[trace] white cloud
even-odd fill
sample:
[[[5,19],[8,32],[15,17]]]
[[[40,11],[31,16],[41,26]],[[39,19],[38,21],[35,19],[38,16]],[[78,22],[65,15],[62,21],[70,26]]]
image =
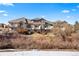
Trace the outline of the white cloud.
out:
[[[9,13],[4,10],[0,10],[0,13]]]
[[[9,15],[6,13],[0,13],[0,17],[4,17]]]
[[[9,6],[14,6],[14,4],[12,3],[0,3],[0,5]]]
[[[65,13],[69,13],[71,11],[69,10],[64,10],[61,12]]]
[[[4,10],[0,10],[0,17],[7,16],[8,16],[8,12],[7,12]]]
[[[70,16],[67,16],[67,18],[70,18]]]
[[[0,13],[6,12],[4,10],[0,10]]]
[[[45,16],[42,16],[42,18],[45,18]]]
[[[7,16],[9,15],[5,13],[4,15],[3,13],[3,16]]]
[[[79,5],[77,5],[77,8],[79,8]]]
[[[72,11],[76,11],[76,9],[72,9]]]

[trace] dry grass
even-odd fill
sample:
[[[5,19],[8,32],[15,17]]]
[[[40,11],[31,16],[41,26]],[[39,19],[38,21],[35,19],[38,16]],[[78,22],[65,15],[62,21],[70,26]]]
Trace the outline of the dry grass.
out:
[[[63,38],[64,35],[58,34],[59,35],[54,35],[51,33],[49,33],[46,35],[36,33],[32,35],[22,35],[18,34],[6,36],[4,37],[5,36],[2,37],[1,35],[0,39],[1,37],[0,42],[0,49],[9,49],[7,48],[11,49],[9,48],[20,49],[79,49],[79,33],[74,33],[70,35],[72,36],[65,36],[65,41]]]

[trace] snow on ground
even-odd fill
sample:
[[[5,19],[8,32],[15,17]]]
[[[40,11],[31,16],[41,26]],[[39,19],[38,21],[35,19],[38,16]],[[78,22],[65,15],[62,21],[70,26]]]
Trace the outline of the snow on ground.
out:
[[[33,50],[31,51],[19,51],[15,52],[17,51],[11,52],[0,52],[0,56],[79,56],[79,52],[77,51],[73,52],[69,51],[71,52],[67,51],[41,51]]]

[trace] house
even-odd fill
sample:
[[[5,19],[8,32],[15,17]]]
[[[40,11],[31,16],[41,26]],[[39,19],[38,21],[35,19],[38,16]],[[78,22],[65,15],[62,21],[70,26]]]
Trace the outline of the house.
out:
[[[9,26],[5,24],[1,23],[0,24],[0,30],[2,30],[8,28],[9,28]]]
[[[23,18],[16,19],[9,21],[9,24],[11,28],[15,30],[19,27],[27,29],[26,28],[28,23],[28,19],[24,18],[26,17],[21,17]]]
[[[79,22],[77,20],[74,25],[75,32],[78,32],[79,34]]]
[[[49,21],[45,20],[47,19],[41,18],[35,18],[30,21],[34,22],[31,24],[33,25],[33,29],[37,30],[44,29],[49,29],[53,26],[51,25],[50,25]]]
[[[10,29],[8,25],[1,23],[0,24],[0,33],[8,32]]]
[[[18,28],[27,30],[30,31],[28,30],[33,31],[40,31],[41,32],[43,30],[50,30],[52,27],[48,21],[43,18],[36,18],[29,20],[31,19],[27,19],[24,17],[21,18],[9,21],[9,23],[10,27],[14,30],[17,30]]]
[[[0,24],[0,31],[1,31],[5,28],[5,24],[1,23]]]
[[[32,24],[32,28],[36,30],[43,29],[44,29],[44,25],[46,20],[42,18],[35,18],[30,21],[34,22]]]

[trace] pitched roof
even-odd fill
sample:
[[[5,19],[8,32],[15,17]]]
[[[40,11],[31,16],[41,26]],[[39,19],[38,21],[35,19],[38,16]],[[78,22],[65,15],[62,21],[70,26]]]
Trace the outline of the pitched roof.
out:
[[[16,23],[21,22],[21,21],[25,23],[25,22],[29,20],[29,19],[24,18],[26,17],[21,17],[23,18],[20,18],[9,21],[9,23]]]
[[[36,22],[41,21],[47,21],[43,18],[35,18],[30,21],[32,21]]]

